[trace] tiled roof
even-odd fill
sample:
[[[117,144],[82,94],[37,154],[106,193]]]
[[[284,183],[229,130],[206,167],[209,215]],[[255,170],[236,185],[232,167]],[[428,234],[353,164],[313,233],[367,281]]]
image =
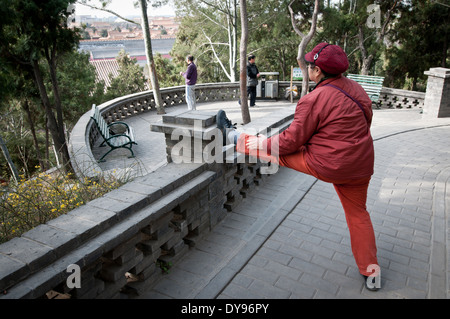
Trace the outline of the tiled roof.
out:
[[[91,60],[90,62],[96,69],[97,81],[104,80],[105,84],[105,89],[111,85],[109,74],[112,74],[114,78],[115,77],[118,76],[119,65],[116,59],[104,59],[100,60]]]
[[[96,69],[96,74],[97,82],[104,80],[105,86],[105,92],[107,88],[111,86],[111,80],[109,75],[112,74],[114,78],[115,77],[119,75],[119,67],[118,63],[116,59],[103,59],[99,60],[90,60],[90,62]],[[148,82],[146,82],[145,89],[148,90],[149,86]]]

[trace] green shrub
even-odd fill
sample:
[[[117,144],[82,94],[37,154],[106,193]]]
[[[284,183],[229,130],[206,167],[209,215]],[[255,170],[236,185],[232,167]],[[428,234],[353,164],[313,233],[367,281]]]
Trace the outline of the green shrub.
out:
[[[32,228],[37,226],[68,212],[96,198],[100,197],[106,193],[123,185],[125,182],[113,176],[101,177],[96,182],[88,179],[77,179],[69,174],[67,175],[57,170],[56,172],[50,173],[43,173],[31,179],[27,180],[23,179],[16,185],[12,188],[8,188],[0,189],[0,244],[19,236]]]

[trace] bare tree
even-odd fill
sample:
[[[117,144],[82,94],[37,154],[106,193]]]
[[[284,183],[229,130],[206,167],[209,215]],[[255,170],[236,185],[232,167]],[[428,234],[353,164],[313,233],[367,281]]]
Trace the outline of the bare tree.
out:
[[[314,9],[312,19],[311,26],[308,34],[306,35],[301,32],[297,25],[297,20],[292,8],[292,4],[296,1],[294,0],[288,6],[291,18],[291,22],[295,32],[301,37],[301,41],[298,47],[298,51],[297,60],[298,64],[302,71],[303,76],[301,96],[307,95],[309,87],[309,82],[307,66],[306,62],[304,58],[306,47],[311,40],[315,33],[317,24],[317,17],[319,10],[319,0],[315,0]],[[301,20],[304,20],[304,18],[300,12]]]
[[[178,5],[183,6],[188,6],[191,11],[205,18],[198,23],[198,27],[207,41],[201,45],[212,51],[215,60],[219,65],[226,76],[231,82],[236,82],[237,64],[237,39],[238,35],[237,14],[238,0],[199,0],[189,2],[178,0]],[[228,66],[220,52],[224,46],[228,51]],[[215,30],[212,31],[208,24],[203,22],[210,22],[217,26],[219,31]],[[216,40],[223,37],[222,30],[226,33],[226,41]]]
[[[161,96],[159,84],[157,77],[155,65],[152,52],[151,38],[148,20],[147,9],[147,5],[146,0],[139,0],[140,5],[141,9],[142,26],[144,35],[144,41],[146,49],[147,64],[148,64],[153,93],[157,110],[157,114],[165,114],[163,102]]]
[[[241,30],[240,53],[240,78],[241,112],[244,125],[251,121],[248,105],[247,94],[247,83],[246,62],[248,39],[248,24],[247,5],[246,0],[241,0],[240,6],[241,20]]]
[[[207,24],[202,21],[197,25],[207,41],[201,45],[209,48],[212,52],[215,60],[221,68],[228,79],[232,82],[236,82],[237,66],[237,60],[238,14],[237,10],[238,4],[238,0],[197,0],[195,3],[189,2],[188,5],[193,11],[203,17],[205,21],[213,23],[218,28],[213,30],[207,27]],[[241,107],[241,113],[244,124],[251,122],[247,100],[246,61],[248,38],[248,23],[247,6],[245,0],[240,0],[240,7],[242,30],[240,45],[240,81]],[[220,53],[221,47],[227,47],[228,51],[228,65],[224,60]],[[227,40],[223,41],[215,41],[215,38],[221,37],[223,29],[225,31]],[[179,1],[179,6],[185,6],[184,1]]]

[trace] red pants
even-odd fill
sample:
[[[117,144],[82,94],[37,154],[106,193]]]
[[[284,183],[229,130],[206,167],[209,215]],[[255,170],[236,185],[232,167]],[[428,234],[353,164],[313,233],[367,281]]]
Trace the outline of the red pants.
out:
[[[372,274],[374,269],[374,265],[378,265],[377,259],[376,255],[377,251],[374,232],[371,220],[369,214],[366,209],[367,192],[370,180],[370,177],[360,179],[340,180],[331,180],[317,174],[308,164],[305,158],[303,151],[277,158],[259,150],[249,150],[245,147],[247,139],[249,135],[241,134],[237,144],[237,151],[246,154],[257,157],[266,161],[270,161],[278,164],[315,177],[325,182],[332,183],[339,197],[345,213],[347,224],[349,229],[352,251],[357,265],[361,274],[368,276]]]

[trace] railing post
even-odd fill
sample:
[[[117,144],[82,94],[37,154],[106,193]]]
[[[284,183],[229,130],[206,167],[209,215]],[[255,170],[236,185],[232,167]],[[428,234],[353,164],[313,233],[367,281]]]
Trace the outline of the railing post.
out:
[[[151,131],[165,133],[167,161],[178,163],[207,163],[216,162],[219,158],[218,162],[222,162],[222,138],[218,136],[220,132],[217,129],[215,123],[215,112],[180,110],[162,116],[162,123],[155,123],[150,125]]]
[[[431,118],[450,117],[450,69],[444,68],[438,67],[440,68],[432,68],[428,71],[425,71],[424,74],[428,76],[427,86],[425,98],[424,105],[423,117],[427,118]]]

